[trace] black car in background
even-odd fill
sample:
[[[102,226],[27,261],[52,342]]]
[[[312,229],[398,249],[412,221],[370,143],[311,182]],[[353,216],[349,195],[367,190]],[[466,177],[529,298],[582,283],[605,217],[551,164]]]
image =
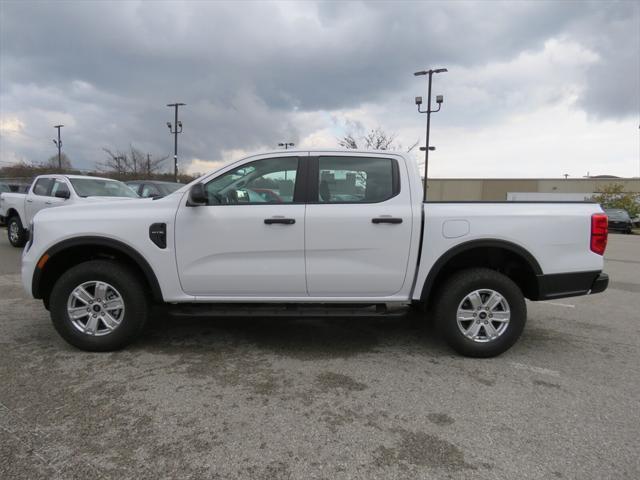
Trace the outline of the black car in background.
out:
[[[608,222],[609,230],[614,230],[623,232],[628,234],[632,232],[633,224],[629,214],[626,210],[622,209],[604,209],[604,211],[608,217]]]
[[[162,181],[140,180],[138,181],[129,181],[125,183],[136,192],[140,197],[147,198],[149,197],[154,198],[161,198],[175,191],[184,186],[184,184]]]

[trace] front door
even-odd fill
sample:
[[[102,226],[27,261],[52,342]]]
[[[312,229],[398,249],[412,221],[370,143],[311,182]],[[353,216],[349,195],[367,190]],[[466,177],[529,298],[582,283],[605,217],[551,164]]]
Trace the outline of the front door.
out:
[[[26,197],[26,215],[28,219],[33,219],[33,218],[37,212],[47,207],[47,202],[51,201],[50,194],[54,179],[50,177],[43,178],[40,178],[36,181],[31,190]]]
[[[372,156],[322,156],[310,158],[309,177],[309,189],[310,201],[307,207],[306,222],[306,260],[308,293],[312,297],[371,297],[390,296],[400,291],[405,281],[412,231],[412,214],[407,172],[404,163],[400,164],[397,159]]]
[[[177,214],[175,232],[176,249],[179,277],[183,290],[189,294],[199,296],[220,296],[285,297],[306,296],[304,245],[305,206],[302,197],[304,158],[284,153],[280,156],[252,161],[231,167],[205,184],[208,200],[206,206],[187,206],[184,200]]]

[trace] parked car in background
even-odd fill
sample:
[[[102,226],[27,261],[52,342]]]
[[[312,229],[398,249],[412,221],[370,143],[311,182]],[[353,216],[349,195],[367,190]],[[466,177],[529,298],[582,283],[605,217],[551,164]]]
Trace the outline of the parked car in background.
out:
[[[184,184],[162,181],[140,180],[138,181],[129,181],[125,183],[136,192],[140,197],[147,198],[161,198],[174,192],[184,186]]]
[[[609,229],[623,232],[628,234],[632,233],[633,225],[632,219],[627,211],[623,209],[615,209],[605,208],[604,210],[608,218]]]
[[[44,209],[75,204],[126,198],[139,198],[137,194],[122,182],[105,178],[73,175],[42,175],[35,178],[27,193],[0,193],[0,219],[6,221],[9,241],[14,247],[22,247],[27,242],[29,226],[35,214]]]
[[[8,184],[1,182],[0,183],[0,194],[3,193],[9,193],[11,190]],[[0,216],[0,226],[3,226],[5,223],[5,218]]]

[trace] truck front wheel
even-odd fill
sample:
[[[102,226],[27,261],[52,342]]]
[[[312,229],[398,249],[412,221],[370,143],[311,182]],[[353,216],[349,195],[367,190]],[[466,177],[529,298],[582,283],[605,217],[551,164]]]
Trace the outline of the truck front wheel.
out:
[[[28,238],[27,231],[24,229],[20,219],[17,215],[13,215],[15,216],[10,217],[7,223],[7,229],[8,239],[12,246],[19,248],[23,248],[26,243]]]
[[[482,268],[476,268],[457,272],[440,289],[436,305],[435,316],[438,327],[445,340],[454,350],[463,355],[471,357],[493,357],[506,351],[518,340],[524,328],[526,320],[526,304],[520,288],[508,277],[493,270]]]
[[[148,313],[148,300],[140,280],[128,267],[112,261],[96,260],[82,263],[73,267],[60,276],[52,289],[50,297],[50,313],[54,327],[67,342],[76,347],[88,351],[113,351],[124,347],[132,342],[140,333],[145,323]]]

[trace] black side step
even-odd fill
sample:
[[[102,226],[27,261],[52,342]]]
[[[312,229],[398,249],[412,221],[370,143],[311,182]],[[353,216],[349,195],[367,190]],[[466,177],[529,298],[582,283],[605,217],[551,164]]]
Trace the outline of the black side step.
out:
[[[408,311],[408,306],[404,305],[396,306],[389,306],[385,304],[370,304],[366,305],[354,304],[297,304],[289,303],[285,304],[253,303],[189,303],[185,304],[176,304],[168,305],[168,314],[175,316],[230,317],[242,317],[246,316],[261,317],[372,317],[380,316],[391,317],[403,317]]]

